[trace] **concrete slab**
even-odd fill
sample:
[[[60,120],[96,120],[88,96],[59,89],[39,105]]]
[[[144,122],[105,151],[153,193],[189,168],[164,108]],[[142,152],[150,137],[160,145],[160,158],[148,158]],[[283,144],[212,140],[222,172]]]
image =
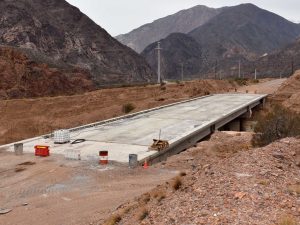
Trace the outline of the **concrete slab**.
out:
[[[155,151],[148,151],[148,147],[152,144],[152,139],[158,138],[161,130],[161,139],[168,140],[170,144],[180,141],[184,137],[213,123],[235,112],[261,100],[266,95],[248,94],[217,94],[188,101],[148,111],[129,118],[120,118],[117,120],[89,128],[83,128],[71,133],[71,139],[85,139],[86,141],[82,143],[73,145],[69,144],[58,145],[53,143],[51,138],[46,139],[42,137],[23,141],[24,145],[24,152],[29,152],[34,153],[34,145],[50,145],[51,153],[60,154],[64,154],[64,150],[80,150],[82,159],[98,159],[98,151],[105,150],[109,151],[109,159],[120,162],[128,162],[128,154],[137,154],[139,161],[157,152]],[[7,145],[8,149],[13,151],[13,145]]]

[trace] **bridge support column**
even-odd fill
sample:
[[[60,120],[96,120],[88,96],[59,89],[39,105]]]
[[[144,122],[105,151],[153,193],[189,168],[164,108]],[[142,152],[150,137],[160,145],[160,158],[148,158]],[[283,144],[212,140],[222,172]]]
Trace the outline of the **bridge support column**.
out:
[[[241,131],[241,119],[238,118],[232,121],[227,125],[228,129],[228,130],[233,131],[237,131],[237,132]]]

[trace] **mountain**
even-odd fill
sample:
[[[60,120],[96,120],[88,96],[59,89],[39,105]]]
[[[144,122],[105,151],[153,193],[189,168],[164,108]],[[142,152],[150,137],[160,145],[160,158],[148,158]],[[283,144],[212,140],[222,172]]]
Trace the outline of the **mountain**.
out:
[[[196,77],[205,76],[236,76],[238,73],[238,65],[240,60],[242,67],[242,75],[249,73],[254,73],[255,67],[260,56],[274,51],[287,45],[287,44],[296,40],[300,33],[299,25],[291,22],[275,14],[259,8],[251,4],[243,4],[236,6],[227,8],[203,25],[195,29],[186,35],[193,39],[199,46],[192,49],[186,49],[186,53],[190,51],[194,54],[194,49],[201,49],[201,54],[198,50],[198,55],[193,57],[197,59],[184,70],[185,75],[190,77],[194,74]],[[178,58],[184,59],[180,44],[174,44],[173,40],[168,37],[161,40],[162,54],[162,59],[166,64],[162,63],[162,68],[166,77],[174,79],[174,74],[179,80],[180,69],[178,66]],[[153,64],[156,56],[151,53],[155,47],[155,42],[146,48],[142,54],[153,68],[157,68]],[[200,68],[197,72],[188,68],[195,68]]]
[[[243,4],[234,7],[230,7],[225,10],[202,26],[199,27],[189,33],[189,35],[199,42],[202,45],[207,46],[208,52],[212,57],[230,57],[234,54],[240,54],[250,59],[254,54],[263,54],[282,47],[287,44],[293,41],[299,36],[300,32],[298,24],[293,23],[275,14],[260,8],[252,4]]]
[[[172,33],[187,33],[198,27],[202,25],[220,13],[224,9],[219,9],[209,8],[205,6],[200,5],[192,8],[180,11],[172,15],[156,20],[153,22],[142,26],[128,33],[117,36],[116,39],[122,43],[130,47],[139,53],[143,51],[146,46],[161,39],[166,37]]]
[[[0,16],[0,44],[3,45],[17,47],[26,51],[28,56],[35,61],[49,64],[61,68],[66,68],[79,67],[90,72],[95,83],[99,85],[117,83],[148,82],[154,78],[154,74],[150,67],[145,60],[129,48],[123,45],[113,38],[103,29],[76,8],[71,5],[64,0],[20,0],[16,1],[8,0],[2,0],[0,3],[0,11],[2,12]]]
[[[162,73],[163,77],[170,79],[178,79],[181,75],[181,71],[183,68],[184,72],[189,71],[190,75],[198,72],[200,70],[202,62],[202,54],[200,45],[192,38],[186,34],[180,33],[172,33],[165,39],[161,40],[161,45],[164,47],[163,51],[163,55],[161,63],[162,65]],[[156,52],[157,43],[153,43],[146,48],[140,55],[144,56],[153,69],[157,67],[157,50]]]

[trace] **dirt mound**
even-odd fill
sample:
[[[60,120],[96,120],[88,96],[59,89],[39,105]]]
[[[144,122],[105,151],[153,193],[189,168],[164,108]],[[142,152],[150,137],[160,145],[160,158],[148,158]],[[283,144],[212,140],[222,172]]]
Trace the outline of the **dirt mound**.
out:
[[[279,89],[272,98],[274,100],[279,102],[283,102],[281,103],[288,108],[293,110],[297,112],[300,112],[300,99],[299,101],[300,95],[300,70],[297,70],[294,75],[289,78]]]
[[[87,72],[79,69],[65,70],[55,68],[51,68],[44,64],[37,63],[29,59],[26,54],[14,48],[0,46],[0,99],[22,98],[27,97],[52,96],[63,95],[68,95],[78,93],[80,93],[94,89],[92,81]]]
[[[156,85],[124,88],[105,89],[80,95],[45,98],[17,100],[0,101],[0,144],[7,143],[51,132],[55,129],[68,128],[98,121],[118,116],[123,115],[123,105],[130,103],[135,107],[134,111],[139,111],[175,102],[193,97],[202,96],[209,93],[226,92],[230,89],[234,89],[234,84],[224,81],[203,80],[176,84],[171,84],[161,87]]]
[[[114,215],[119,215],[120,224],[162,224],[166,225],[183,224],[258,224],[264,225],[269,224],[281,224],[280,221],[287,220],[296,225],[300,222],[300,209],[298,200],[300,192],[299,173],[300,139],[290,138],[281,140],[263,148],[247,150],[248,146],[241,147],[251,139],[244,136],[231,136],[219,134],[212,139],[208,152],[208,142],[201,143],[195,148],[190,149],[188,153],[175,157],[181,158],[180,163],[188,165],[185,173],[181,173],[177,178],[160,186],[136,200],[122,206]],[[212,151],[220,152],[221,142],[226,144],[224,149],[230,150],[230,145],[234,148],[231,138],[235,139],[235,144],[245,150],[215,157],[208,153]],[[217,148],[213,147],[215,141]]]

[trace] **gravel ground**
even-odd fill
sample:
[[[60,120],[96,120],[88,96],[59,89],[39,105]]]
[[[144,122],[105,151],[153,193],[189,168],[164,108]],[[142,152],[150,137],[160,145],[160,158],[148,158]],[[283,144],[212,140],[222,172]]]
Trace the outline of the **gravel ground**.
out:
[[[122,206],[115,214],[119,214],[122,219],[119,224],[156,224],[171,225],[176,224],[180,225],[205,224],[250,224],[265,225],[281,224],[280,220],[288,220],[292,225],[300,223],[300,139],[287,138],[262,148],[251,149],[248,145],[251,140],[250,136],[245,135],[217,133],[213,136],[211,141],[201,143],[196,147],[189,150],[180,156],[171,157],[167,162],[159,166],[166,168],[172,168],[176,163],[180,163],[186,174],[182,173],[176,181],[172,180],[155,188],[150,192],[133,201]],[[182,184],[177,187],[178,179]]]

